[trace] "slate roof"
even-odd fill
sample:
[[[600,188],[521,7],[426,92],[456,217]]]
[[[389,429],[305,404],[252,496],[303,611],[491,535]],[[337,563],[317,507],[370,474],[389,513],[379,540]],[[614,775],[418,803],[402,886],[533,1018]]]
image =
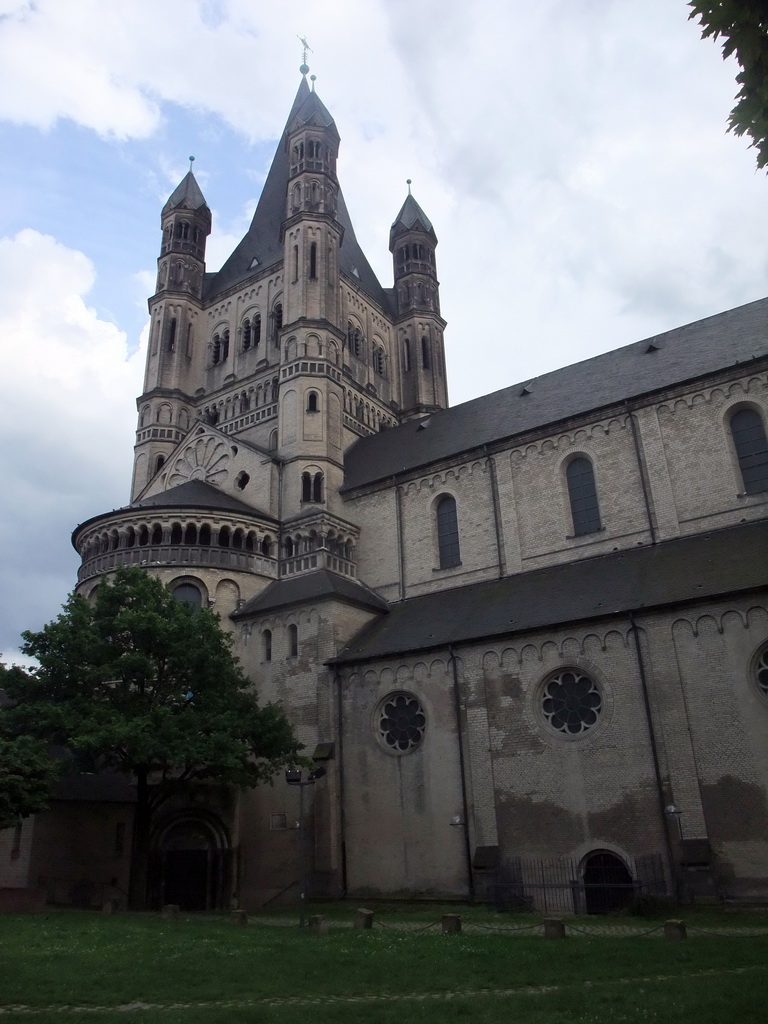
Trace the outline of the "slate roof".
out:
[[[486,582],[417,597],[390,606],[390,614],[370,626],[332,662],[341,664],[525,632],[572,622],[621,615],[634,611],[708,599],[721,595],[764,588],[768,582],[768,523],[760,522],[571,562]]]
[[[289,157],[286,144],[288,128],[296,118],[317,116],[327,118],[326,124],[335,127],[333,120],[315,93],[310,91],[305,78],[303,77],[278,145],[250,226],[247,233],[217,273],[206,275],[205,300],[211,301],[223,292],[245,280],[281,262],[285,256],[281,239],[281,226],[286,214],[286,201],[289,176]],[[342,193],[339,190],[337,218],[344,230],[339,261],[340,271],[359,283],[362,289],[386,312],[391,312],[388,295],[382,287],[358,243]],[[258,267],[252,266],[254,258],[258,260]]]
[[[182,205],[186,201],[187,206],[192,209],[198,209],[207,205],[205,198],[191,170],[185,176],[168,199],[163,209],[163,213]]]
[[[437,413],[422,421],[412,421],[401,426],[357,441],[345,455],[345,491],[387,478],[495,442],[721,370],[768,356],[768,299],[763,299],[572,365]]]
[[[257,509],[235,498],[218,488],[202,481],[188,481],[160,493],[146,497],[132,504],[131,508],[193,506],[199,508],[214,509],[250,515],[265,515]]]
[[[260,594],[253,598],[230,617],[234,619],[245,618],[265,611],[324,598],[336,598],[385,613],[388,609],[387,602],[358,581],[321,568],[315,572],[296,576],[273,582]]]
[[[437,237],[432,224],[410,192],[391,227],[390,234],[390,249],[392,248],[394,239],[401,233],[416,227],[428,234],[437,242]]]

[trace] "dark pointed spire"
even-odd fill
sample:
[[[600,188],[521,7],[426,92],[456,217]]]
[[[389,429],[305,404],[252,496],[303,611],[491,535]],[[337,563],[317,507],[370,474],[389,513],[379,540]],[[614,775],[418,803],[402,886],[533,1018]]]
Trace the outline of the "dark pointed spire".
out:
[[[190,169],[170,196],[161,212],[165,214],[171,210],[184,205],[189,209],[196,210],[208,205],[197,182],[190,165]]]
[[[395,239],[402,233],[413,230],[421,231],[429,236],[436,245],[437,237],[431,222],[414,198],[410,191],[410,180],[408,180],[409,193],[401,209],[391,227],[390,236],[390,249],[392,249]]]

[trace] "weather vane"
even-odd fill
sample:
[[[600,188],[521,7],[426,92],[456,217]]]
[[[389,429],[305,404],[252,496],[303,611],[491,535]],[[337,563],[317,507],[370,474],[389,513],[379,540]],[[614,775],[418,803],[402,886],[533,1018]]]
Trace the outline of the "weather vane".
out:
[[[309,67],[307,63],[307,56],[308,52],[313,52],[305,37],[297,35],[302,45],[302,64],[299,70],[304,76],[309,71]]]

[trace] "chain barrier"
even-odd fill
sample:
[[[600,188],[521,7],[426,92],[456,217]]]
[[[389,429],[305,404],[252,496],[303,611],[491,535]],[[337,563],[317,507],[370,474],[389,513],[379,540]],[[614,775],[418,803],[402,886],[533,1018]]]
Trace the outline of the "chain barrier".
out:
[[[431,922],[425,925],[413,925],[405,923],[395,925],[387,924],[374,918],[374,927],[381,928],[392,931],[405,932],[411,934],[416,934],[424,932],[441,924],[441,920]]]
[[[532,924],[516,926],[498,925],[479,922],[462,922],[463,930],[469,931],[473,929],[479,929],[499,933],[513,933],[525,931],[541,930],[543,927],[543,922],[536,922]]]
[[[591,928],[580,928],[570,923],[566,923],[566,928],[568,932],[572,931],[590,937],[643,937],[663,931],[664,925],[662,924],[642,931],[638,931],[630,926],[617,926],[613,927],[609,926]]]
[[[721,931],[705,929],[695,925],[687,925],[688,932],[717,937],[759,937],[768,935],[768,928],[753,927],[739,928],[740,927],[731,928]]]

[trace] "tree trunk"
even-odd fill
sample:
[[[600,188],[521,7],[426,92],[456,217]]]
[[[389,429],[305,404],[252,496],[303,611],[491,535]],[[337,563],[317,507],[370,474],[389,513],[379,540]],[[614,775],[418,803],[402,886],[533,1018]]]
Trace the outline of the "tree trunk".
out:
[[[146,910],[148,876],[151,812],[150,808],[148,779],[146,770],[140,770],[136,772],[137,786],[137,802],[135,806],[129,890],[129,905],[132,910]]]

